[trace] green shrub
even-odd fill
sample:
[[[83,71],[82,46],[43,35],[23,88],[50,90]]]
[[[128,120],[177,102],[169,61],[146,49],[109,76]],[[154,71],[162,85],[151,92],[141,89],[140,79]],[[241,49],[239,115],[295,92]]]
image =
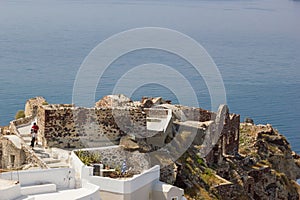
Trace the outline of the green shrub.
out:
[[[22,118],[26,117],[25,116],[24,110],[20,110],[16,113],[15,118],[16,120]]]
[[[48,105],[50,104],[46,101],[41,104],[43,105]]]
[[[204,172],[206,175],[212,176],[214,172],[213,171],[212,169],[208,168],[206,168]]]
[[[204,158],[197,158],[197,162],[200,166],[204,166],[205,168],[206,165],[203,159]]]
[[[95,163],[99,163],[101,161],[100,156],[98,153],[96,153],[85,151],[80,150],[75,152],[78,157],[85,165],[89,165]]]

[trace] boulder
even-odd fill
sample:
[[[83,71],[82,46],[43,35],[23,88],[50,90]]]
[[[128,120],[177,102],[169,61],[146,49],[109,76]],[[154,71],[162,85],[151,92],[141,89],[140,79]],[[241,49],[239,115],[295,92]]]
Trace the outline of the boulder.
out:
[[[244,123],[248,123],[254,125],[254,120],[252,118],[246,117],[244,121]]]
[[[127,136],[123,136],[120,141],[120,144],[118,145],[122,146],[125,150],[131,151],[134,151],[140,149],[140,147],[136,141],[131,137],[133,136],[125,135]]]

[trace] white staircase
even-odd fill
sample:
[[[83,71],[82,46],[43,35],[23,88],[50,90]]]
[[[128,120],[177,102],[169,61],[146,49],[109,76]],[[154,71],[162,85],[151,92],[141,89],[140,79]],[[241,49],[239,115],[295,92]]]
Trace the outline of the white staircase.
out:
[[[31,124],[27,125],[18,127],[18,130],[21,136],[22,137],[26,144],[30,146],[31,140],[31,135],[30,131],[31,127]]]
[[[68,160],[69,159],[65,157],[67,156],[61,156],[61,158],[58,154],[60,153],[56,153],[56,155],[52,155],[52,150],[50,149],[46,149],[39,143],[37,146],[36,143],[33,149],[34,153],[46,163],[48,167],[53,168],[69,167]],[[32,125],[30,124],[26,124],[28,125],[25,125],[18,127],[17,128],[21,137],[22,137],[26,144],[26,145],[30,146],[31,142],[31,137],[30,130]]]

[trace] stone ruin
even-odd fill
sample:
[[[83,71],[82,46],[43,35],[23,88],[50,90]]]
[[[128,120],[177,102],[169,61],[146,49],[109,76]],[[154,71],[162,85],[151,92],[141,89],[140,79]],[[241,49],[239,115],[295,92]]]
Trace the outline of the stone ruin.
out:
[[[67,104],[50,104],[40,103],[36,110],[37,122],[40,128],[40,135],[44,147],[56,147],[66,149],[93,147],[109,146],[113,144],[119,144],[129,151],[138,150],[142,152],[149,152],[159,150],[169,143],[178,135],[180,136],[179,140],[184,140],[183,135],[187,133],[196,133],[191,144],[199,146],[199,152],[204,149],[209,152],[203,152],[208,163],[215,163],[222,160],[223,155],[234,155],[238,152],[239,140],[239,130],[240,116],[236,114],[230,114],[227,106],[222,105],[218,112],[213,112],[202,109],[180,105],[173,105],[168,101],[158,98],[149,98],[143,97],[142,101],[133,101],[123,95],[109,95],[97,102],[95,107],[91,108],[76,107],[75,105]],[[31,103],[36,109],[36,103]],[[214,145],[205,149],[211,143]],[[220,132],[215,139],[216,132]]]

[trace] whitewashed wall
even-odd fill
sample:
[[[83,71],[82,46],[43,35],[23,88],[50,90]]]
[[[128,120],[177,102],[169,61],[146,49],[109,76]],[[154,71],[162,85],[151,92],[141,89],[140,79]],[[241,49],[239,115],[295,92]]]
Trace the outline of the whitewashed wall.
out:
[[[57,188],[58,189],[75,188],[75,176],[74,169],[68,168],[60,168],[58,169],[33,170],[19,171],[18,171],[2,173],[0,174],[0,178],[8,180],[15,180],[20,182],[21,186],[39,185],[40,184],[51,183],[56,184]]]
[[[135,191],[152,182],[154,182],[158,180],[159,179],[159,175],[160,167],[157,165],[148,170],[144,171],[142,174],[136,175],[131,178],[126,179],[122,180],[118,179],[114,179],[106,177],[95,176],[91,176],[88,178],[89,182],[99,186],[101,190],[111,192],[125,194],[133,193]]]
[[[12,185],[11,187],[7,187],[7,188],[0,189],[0,200],[9,200],[14,199],[20,196],[21,195],[20,188],[20,184],[15,184],[17,185]]]

